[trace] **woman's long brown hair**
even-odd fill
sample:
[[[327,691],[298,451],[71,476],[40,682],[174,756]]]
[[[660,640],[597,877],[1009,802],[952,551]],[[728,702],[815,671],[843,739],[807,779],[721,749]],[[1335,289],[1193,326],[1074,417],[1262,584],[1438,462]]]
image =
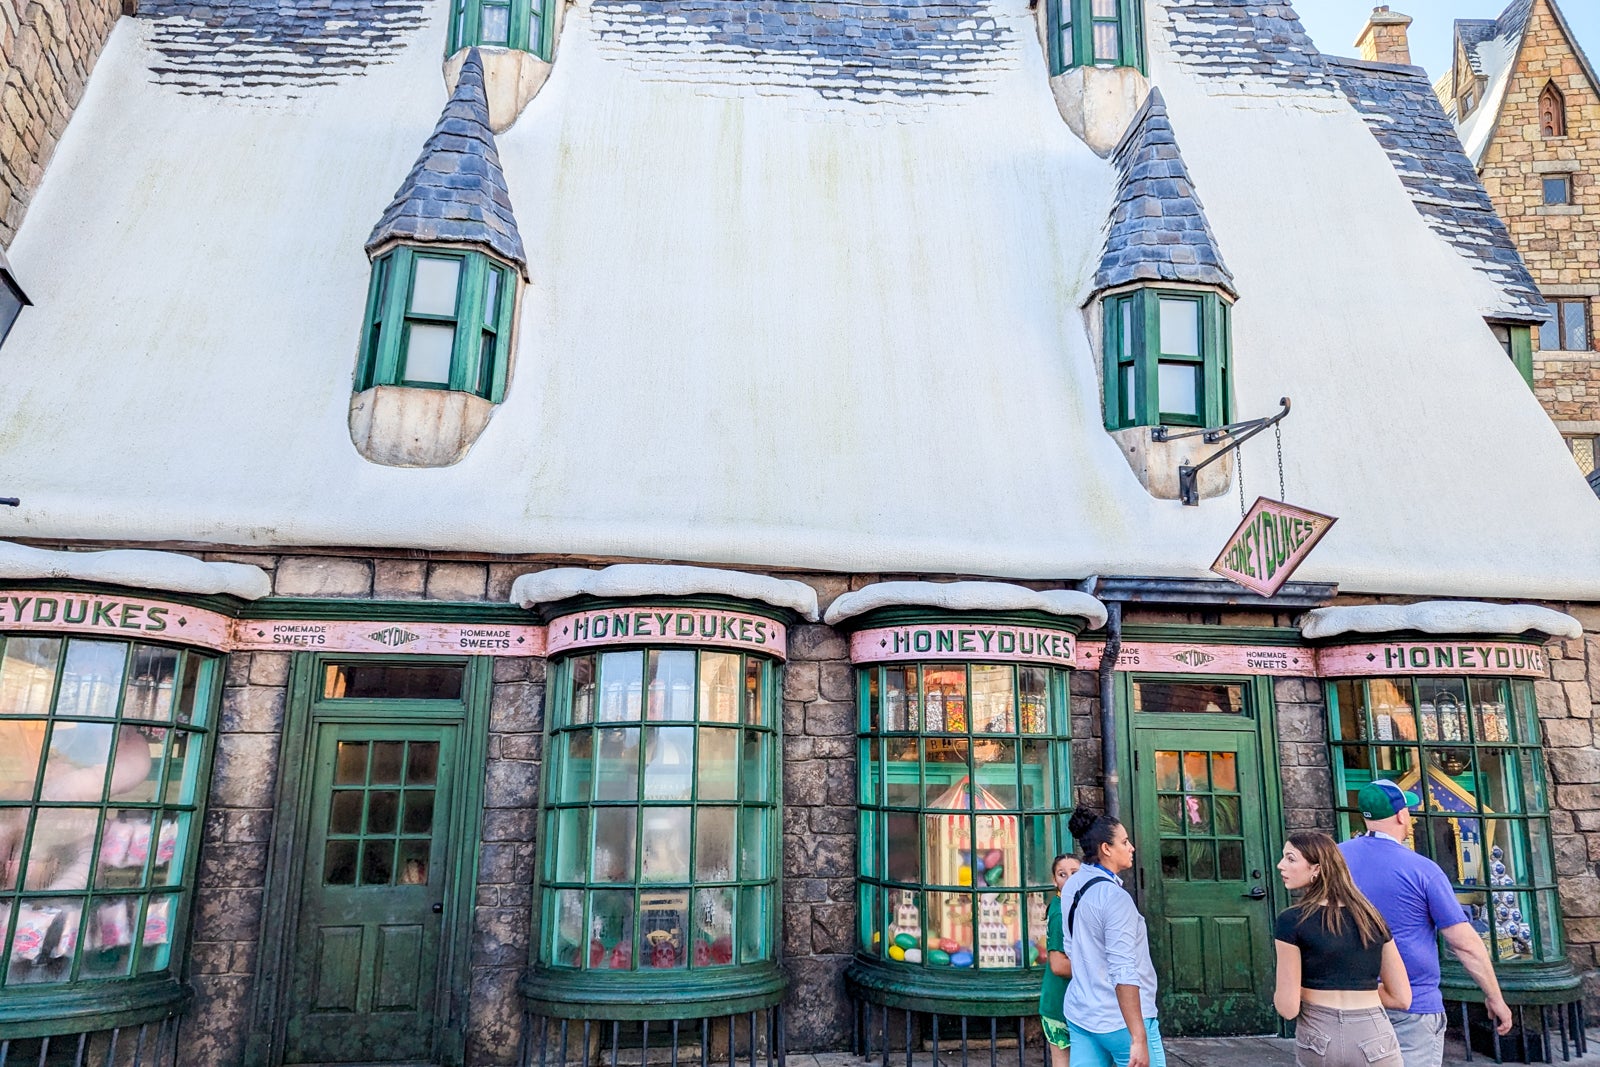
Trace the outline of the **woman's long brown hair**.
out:
[[[1371,903],[1355,886],[1347,865],[1334,839],[1322,831],[1301,831],[1289,835],[1288,841],[1308,863],[1319,866],[1318,872],[1294,907],[1303,918],[1316,913],[1315,909],[1327,905],[1322,917],[1325,928],[1336,937],[1342,933],[1345,914],[1352,919],[1363,946],[1380,944],[1390,939],[1390,934],[1382,917]]]

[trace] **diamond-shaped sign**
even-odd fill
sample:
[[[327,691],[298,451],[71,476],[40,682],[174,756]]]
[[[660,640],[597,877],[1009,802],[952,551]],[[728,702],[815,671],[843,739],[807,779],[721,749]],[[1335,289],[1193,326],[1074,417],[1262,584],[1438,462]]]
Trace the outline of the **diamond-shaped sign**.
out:
[[[1210,569],[1265,597],[1273,597],[1337,520],[1331,517],[1260,496],[1227,542]]]

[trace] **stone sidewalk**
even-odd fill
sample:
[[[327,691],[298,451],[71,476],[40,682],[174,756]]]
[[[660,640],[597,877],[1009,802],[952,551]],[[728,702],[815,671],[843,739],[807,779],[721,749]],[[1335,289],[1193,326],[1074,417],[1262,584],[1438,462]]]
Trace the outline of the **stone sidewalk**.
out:
[[[1169,1067],[1293,1067],[1295,1060],[1293,1039],[1264,1037],[1202,1039],[1172,1038],[1165,1041]],[[803,1054],[790,1052],[787,1057],[787,1067],[865,1067],[882,1063],[878,1056],[866,1061],[847,1053]],[[1574,1054],[1570,1061],[1562,1061],[1559,1039],[1554,1040],[1554,1062],[1572,1067],[1600,1067],[1600,1031],[1590,1030],[1589,1053],[1580,1059]],[[1453,1039],[1447,1047],[1444,1067],[1460,1067],[1493,1064],[1493,1058],[1476,1052],[1469,1061],[1460,1042]],[[938,1067],[961,1067],[959,1051],[942,1049]],[[935,1067],[931,1053],[919,1053],[913,1056],[912,1067]],[[890,1055],[889,1067],[905,1067],[905,1053],[897,1052]]]

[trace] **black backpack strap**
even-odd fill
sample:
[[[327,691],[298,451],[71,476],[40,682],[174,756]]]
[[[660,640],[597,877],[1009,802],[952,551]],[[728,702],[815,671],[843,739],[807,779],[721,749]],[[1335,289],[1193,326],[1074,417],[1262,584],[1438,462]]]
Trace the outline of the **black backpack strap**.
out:
[[[1069,937],[1072,933],[1076,911],[1083,896],[1094,885],[1100,883],[1111,883],[1111,878],[1101,876],[1089,880],[1077,890],[1072,900],[1066,919],[1067,932]]]

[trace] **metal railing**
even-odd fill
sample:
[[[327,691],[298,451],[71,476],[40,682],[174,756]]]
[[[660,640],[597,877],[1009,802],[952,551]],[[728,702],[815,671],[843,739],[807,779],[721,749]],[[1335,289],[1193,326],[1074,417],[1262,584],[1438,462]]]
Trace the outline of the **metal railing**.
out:
[[[1559,1039],[1563,1062],[1582,1057],[1588,1052],[1587,1024],[1583,1001],[1579,999],[1565,1004],[1511,1006],[1514,1020],[1512,1030],[1503,1037],[1489,1024],[1482,1007],[1459,1001],[1456,1005],[1467,1062],[1473,1061],[1475,1037],[1479,1044],[1479,1051],[1488,1054],[1494,1063],[1555,1063],[1552,1034]],[[1529,1025],[1529,1012],[1537,1012],[1537,1028]],[[1469,1011],[1469,1007],[1477,1007],[1476,1012]]]
[[[104,1030],[39,1037],[0,1039],[0,1067],[171,1067],[176,1062],[180,1017],[171,1017],[166,1019]]]
[[[1027,1067],[1031,1056],[1034,1063],[1050,1067],[1049,1047],[1040,1030],[1037,1015],[1014,1016],[967,1016],[897,1009],[860,1000],[855,1004],[852,1050],[864,1060],[878,1059],[882,1067],[891,1067],[891,1061],[903,1057],[906,1067],[912,1067],[919,1057],[930,1056],[935,1067],[951,1064],[965,1067],[976,1064],[992,1067]]]
[[[643,1067],[650,1064],[677,1067],[786,1067],[785,1033],[781,1007],[776,1006],[745,1013],[672,1020],[643,1021],[559,1018],[529,1013],[524,1016],[523,1038],[518,1058],[519,1067]]]

